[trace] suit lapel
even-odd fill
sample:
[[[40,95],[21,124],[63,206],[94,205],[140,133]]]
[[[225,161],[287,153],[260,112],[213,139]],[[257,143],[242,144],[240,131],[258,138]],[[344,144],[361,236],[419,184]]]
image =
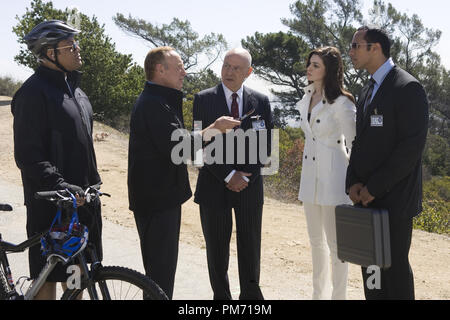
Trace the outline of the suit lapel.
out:
[[[362,121],[362,126],[361,130],[364,130],[369,124],[370,120],[370,116],[375,108],[379,105],[383,97],[385,97],[388,91],[392,86],[395,76],[395,72],[396,68],[395,65],[387,75],[370,103],[367,107],[368,111],[364,114],[364,110],[361,110],[362,114],[361,113]],[[363,105],[360,105],[360,109],[363,109]],[[365,100],[362,100],[362,104],[363,102]],[[367,89],[366,92],[367,94]]]
[[[216,88],[216,101],[215,105],[217,106],[217,115],[220,116],[224,115],[226,116],[230,116],[230,112],[227,104],[225,94],[221,83]]]
[[[368,90],[369,90],[369,85],[367,84],[363,87],[362,92],[362,93],[359,98],[357,104],[357,120],[356,125],[357,123],[357,132],[359,133],[362,129],[363,125],[364,111],[364,102],[366,98]]]
[[[242,116],[244,115],[252,109],[250,108],[252,108],[256,107],[255,102],[254,104],[252,93],[247,90],[245,86],[244,85],[243,92],[243,109]]]

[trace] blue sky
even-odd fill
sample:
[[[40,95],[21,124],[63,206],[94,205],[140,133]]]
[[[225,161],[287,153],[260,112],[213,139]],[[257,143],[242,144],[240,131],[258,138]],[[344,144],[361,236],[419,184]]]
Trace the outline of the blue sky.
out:
[[[106,33],[111,37],[116,44],[117,50],[123,53],[131,53],[135,61],[141,65],[149,48],[144,41],[129,36],[119,29],[111,19],[118,12],[159,24],[170,23],[173,17],[190,20],[193,29],[202,36],[211,32],[224,34],[230,48],[240,46],[241,39],[254,34],[257,31],[262,33],[282,31],[287,31],[286,27],[282,25],[280,18],[292,16],[289,10],[289,5],[295,2],[294,0],[229,0],[225,1],[207,0],[193,0],[189,1],[173,0],[130,0],[126,1],[120,0],[54,0],[53,3],[56,8],[76,7],[82,12],[89,16],[96,15],[100,22],[105,24]],[[447,1],[439,0],[391,0],[395,8],[410,15],[417,13],[426,27],[435,29],[439,29],[443,32],[440,43],[435,49],[439,53],[446,68],[450,69],[450,20],[448,16],[450,5]],[[19,52],[19,46],[15,35],[12,31],[12,27],[17,23],[15,17],[23,15],[30,0],[12,0],[2,7],[2,18],[0,22],[0,37],[3,49],[0,53],[0,76],[8,75],[20,80],[25,80],[31,74],[31,70],[15,63],[13,57]],[[372,1],[364,0],[364,14],[371,5]],[[219,73],[220,64],[216,64],[213,69]],[[258,80],[250,78],[249,84]]]

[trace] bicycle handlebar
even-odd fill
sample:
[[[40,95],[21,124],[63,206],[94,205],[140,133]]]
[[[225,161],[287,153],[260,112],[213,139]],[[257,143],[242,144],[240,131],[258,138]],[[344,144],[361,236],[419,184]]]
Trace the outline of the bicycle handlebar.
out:
[[[57,191],[48,191],[36,192],[35,194],[35,198],[38,199],[50,200],[53,198],[59,198],[63,195],[65,194],[69,195],[67,190],[59,190]]]
[[[0,211],[12,211],[12,206],[8,204],[0,204]]]
[[[35,194],[35,198],[38,199],[53,201],[60,200],[72,201],[72,193],[66,189],[66,190],[47,191],[37,192]],[[104,195],[110,197],[110,195],[106,193],[99,192],[100,184],[99,184],[88,187],[84,192],[84,196],[88,202],[97,197]]]

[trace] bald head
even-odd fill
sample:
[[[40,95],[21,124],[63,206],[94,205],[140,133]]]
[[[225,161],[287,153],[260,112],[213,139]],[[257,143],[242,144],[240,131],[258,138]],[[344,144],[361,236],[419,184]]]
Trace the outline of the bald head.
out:
[[[243,83],[252,72],[251,64],[252,60],[250,53],[246,50],[242,48],[236,48],[227,52],[224,59],[221,76],[222,76],[222,81],[227,88],[234,92],[239,90]]]
[[[225,60],[228,56],[233,55],[240,57],[240,58],[245,60],[247,62],[247,66],[250,67],[252,62],[252,58],[250,54],[246,49],[240,48],[236,48],[232,49],[226,53],[225,58]]]

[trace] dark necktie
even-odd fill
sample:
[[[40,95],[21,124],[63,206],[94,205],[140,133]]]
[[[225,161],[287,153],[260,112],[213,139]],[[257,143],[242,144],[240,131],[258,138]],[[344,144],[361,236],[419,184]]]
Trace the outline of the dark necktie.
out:
[[[371,100],[372,95],[374,88],[375,83],[376,83],[374,79],[371,77],[369,81],[369,88],[366,94],[364,104],[364,115],[366,114],[368,107],[369,104]]]
[[[237,101],[237,97],[238,97],[237,93],[233,93],[232,95],[232,99],[231,110],[231,116],[236,119],[239,118],[239,109]]]

